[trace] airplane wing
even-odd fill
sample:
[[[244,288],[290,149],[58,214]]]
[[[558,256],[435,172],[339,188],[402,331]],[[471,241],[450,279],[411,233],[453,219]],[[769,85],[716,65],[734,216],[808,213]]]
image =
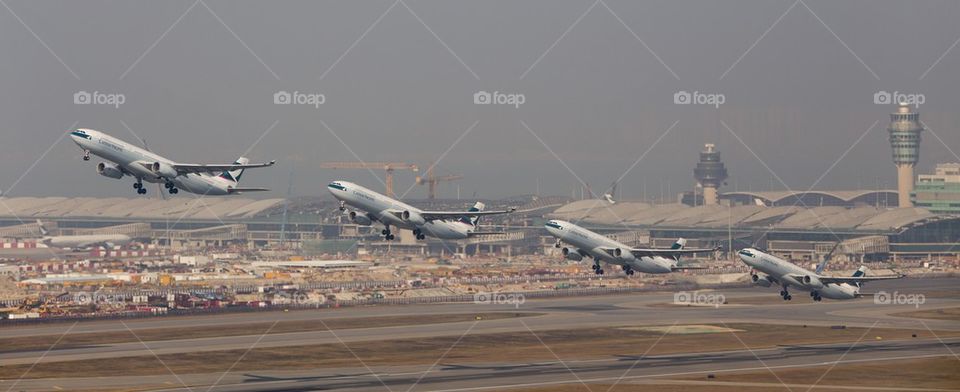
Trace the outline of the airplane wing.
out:
[[[219,173],[225,171],[230,171],[242,169],[247,169],[267,167],[274,165],[277,161],[273,160],[269,162],[252,164],[240,164],[236,163],[228,164],[173,164],[174,169],[180,174],[201,173]]]
[[[270,191],[270,189],[266,188],[243,187],[242,187],[237,187],[233,188],[228,188],[228,193],[236,193],[253,192],[266,191]]]
[[[469,211],[453,212],[431,211],[425,211],[419,214],[427,221],[437,220],[452,219],[467,218],[481,216],[508,214],[514,212],[517,208],[511,208],[507,210],[491,211]]]
[[[688,266],[682,265],[671,267],[672,271],[694,270],[700,270],[709,269],[711,268],[707,266],[691,265]]]
[[[821,282],[826,283],[833,283],[838,284],[842,283],[855,284],[863,282],[874,281],[897,279],[905,277],[905,275],[901,275],[883,276],[875,276],[869,277],[865,276],[853,277],[830,277],[820,276],[819,278]]]
[[[707,253],[716,251],[722,248],[719,247],[714,248],[696,248],[674,249],[667,249],[633,248],[629,250],[636,258],[659,256],[669,258],[676,258],[685,255],[690,255],[698,253]],[[615,255],[616,248],[604,248],[602,249],[611,255]],[[695,267],[684,267],[692,270]]]

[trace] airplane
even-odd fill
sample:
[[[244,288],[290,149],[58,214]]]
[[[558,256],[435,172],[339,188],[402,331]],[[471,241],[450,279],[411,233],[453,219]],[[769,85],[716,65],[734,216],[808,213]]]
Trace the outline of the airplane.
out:
[[[802,290],[809,290],[812,298],[818,302],[824,298],[840,300],[859,298],[864,294],[859,291],[863,282],[904,278],[905,275],[866,277],[866,266],[862,266],[850,277],[834,277],[821,275],[828,260],[821,262],[813,273],[799,266],[777,257],[753,248],[746,248],[739,251],[738,255],[743,262],[755,270],[750,276],[754,284],[765,287],[777,284],[783,286],[780,295],[785,300],[791,300],[792,296],[788,291],[789,286],[797,287]]]
[[[340,211],[346,211],[347,204],[359,210],[349,212],[350,220],[360,225],[368,226],[377,221],[385,226],[381,233],[387,241],[395,239],[390,226],[412,230],[417,239],[422,240],[428,235],[436,238],[457,240],[484,234],[503,234],[499,232],[482,232],[478,230],[480,217],[484,216],[506,214],[514,212],[515,208],[499,211],[484,211],[484,203],[478,202],[466,212],[424,211],[356,184],[345,181],[334,181],[328,184],[328,189],[334,197],[340,201]]]
[[[49,232],[40,220],[37,220],[41,236],[40,242],[50,247],[64,249],[83,249],[95,247],[102,247],[106,249],[112,249],[115,245],[123,246],[129,244],[132,240],[129,236],[121,234],[83,235],[57,236],[49,236]]]
[[[681,238],[668,249],[655,249],[633,248],[607,237],[562,220],[550,220],[545,225],[546,230],[557,239],[556,247],[560,248],[565,241],[573,247],[562,247],[562,255],[568,260],[579,261],[586,257],[591,257],[594,261],[593,268],[596,274],[601,275],[605,273],[599,262],[621,266],[627,275],[632,275],[637,271],[645,273],[658,274],[668,273],[686,269],[702,269],[706,267],[692,266],[682,266],[679,262],[681,256],[715,251],[720,248],[706,249],[684,249],[687,240]]]
[[[245,169],[273,166],[276,161],[264,163],[250,164],[247,158],[241,157],[231,164],[183,164],[167,159],[148,150],[133,145],[99,131],[87,129],[76,129],[68,133],[73,141],[84,151],[83,160],[88,162],[91,153],[109,161],[99,163],[95,169],[100,175],[118,180],[126,176],[134,177],[136,181],[133,186],[139,194],[146,194],[147,190],[143,185],[144,181],[164,184],[170,194],[176,194],[180,189],[197,194],[206,195],[231,195],[244,192],[263,191],[270,190],[265,188],[246,188],[237,186]]]

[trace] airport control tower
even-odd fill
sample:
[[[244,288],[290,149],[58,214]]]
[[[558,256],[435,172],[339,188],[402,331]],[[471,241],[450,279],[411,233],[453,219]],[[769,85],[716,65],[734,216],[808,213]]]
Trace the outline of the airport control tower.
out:
[[[912,110],[907,104],[900,104],[895,112],[890,114],[891,121],[888,128],[890,145],[891,143],[893,160],[897,168],[898,194],[898,207],[913,207],[910,196],[914,188],[914,168],[919,159],[919,148],[923,127],[919,120],[919,113]]]
[[[703,189],[703,195],[704,205],[714,205],[718,204],[718,197],[717,188],[724,183],[727,178],[727,171],[720,159],[720,153],[716,151],[714,144],[705,144],[705,149],[700,154],[700,159],[694,171],[695,178]]]

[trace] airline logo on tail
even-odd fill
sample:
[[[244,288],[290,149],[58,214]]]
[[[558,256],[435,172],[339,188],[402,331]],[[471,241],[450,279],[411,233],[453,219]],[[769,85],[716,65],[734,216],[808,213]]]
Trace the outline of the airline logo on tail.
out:
[[[39,228],[39,229],[41,236],[45,237],[48,236],[49,232],[45,227],[42,222],[38,219],[37,218],[36,222]]]
[[[672,250],[682,250],[685,246],[687,242],[688,241],[684,238],[679,238],[671,247]]]
[[[236,169],[238,170],[224,171],[218,176],[234,183],[238,183],[244,171],[243,169]],[[244,157],[240,157],[233,163],[236,164],[241,165],[249,163],[249,159]]]
[[[471,226],[475,228],[479,225],[480,218],[478,215],[473,217],[464,217],[460,219],[460,222]],[[467,211],[470,212],[482,212],[485,208],[485,204],[481,202],[476,202],[476,204]]]

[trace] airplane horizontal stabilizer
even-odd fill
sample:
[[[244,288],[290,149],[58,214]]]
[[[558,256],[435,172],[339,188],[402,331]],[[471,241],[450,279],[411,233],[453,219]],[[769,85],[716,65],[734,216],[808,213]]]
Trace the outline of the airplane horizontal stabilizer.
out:
[[[266,191],[270,191],[270,189],[266,188],[239,187],[237,188],[230,188],[229,187],[228,192],[232,194],[234,193],[253,192]]]

